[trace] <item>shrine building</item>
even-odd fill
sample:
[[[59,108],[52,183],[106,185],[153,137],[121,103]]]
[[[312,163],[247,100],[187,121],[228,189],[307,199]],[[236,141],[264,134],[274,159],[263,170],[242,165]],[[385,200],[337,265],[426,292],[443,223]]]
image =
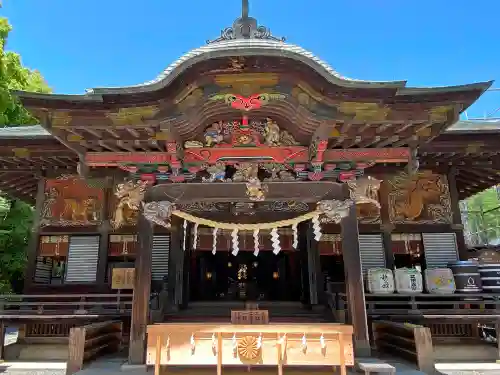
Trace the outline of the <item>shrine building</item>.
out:
[[[405,81],[376,82],[346,78],[312,53],[272,35],[269,29],[259,25],[244,6],[242,15],[217,38],[177,59],[152,81],[128,87],[93,88],[80,95],[45,94],[16,92],[23,105],[38,119],[41,125],[0,129],[0,190],[9,196],[33,204],[37,211],[30,240],[24,291],[38,306],[26,307],[41,315],[62,311],[73,295],[82,305],[80,316],[61,321],[58,333],[46,327],[54,326],[53,320],[26,320],[25,337],[66,337],[70,327],[106,314],[121,318],[130,330],[129,363],[142,364],[145,360],[147,323],[177,321],[187,322],[226,319],[232,309],[247,301],[257,301],[280,321],[300,322],[296,316],[319,320],[331,292],[345,293],[356,353],[369,351],[367,299],[363,278],[371,268],[420,268],[446,267],[450,262],[468,259],[458,201],[500,183],[499,130],[459,120],[460,115],[492,85],[490,81],[450,87],[409,88]],[[43,304],[48,294],[62,306]],[[95,307],[91,301],[104,301],[113,307]]]

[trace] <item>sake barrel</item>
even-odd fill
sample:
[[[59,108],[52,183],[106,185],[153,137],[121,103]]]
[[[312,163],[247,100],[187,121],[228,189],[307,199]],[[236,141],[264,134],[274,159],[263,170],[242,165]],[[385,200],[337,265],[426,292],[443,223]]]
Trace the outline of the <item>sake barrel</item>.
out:
[[[433,268],[424,270],[426,290],[430,293],[433,294],[453,294],[456,288],[453,273],[450,268]]]
[[[423,289],[423,283],[422,276],[421,272],[414,268],[399,268],[394,271],[395,277],[396,292],[401,293],[409,294],[413,293],[415,294],[422,293]]]
[[[500,293],[500,263],[480,263],[478,267],[479,271],[481,277],[482,287],[485,292],[496,293]]]
[[[481,293],[482,287],[481,276],[479,272],[478,263],[473,261],[457,261],[447,264],[453,273],[456,287],[456,292],[463,293]]]
[[[367,271],[367,285],[369,293],[380,294],[390,294],[394,293],[394,278],[393,274],[391,270],[386,268],[372,268]]]

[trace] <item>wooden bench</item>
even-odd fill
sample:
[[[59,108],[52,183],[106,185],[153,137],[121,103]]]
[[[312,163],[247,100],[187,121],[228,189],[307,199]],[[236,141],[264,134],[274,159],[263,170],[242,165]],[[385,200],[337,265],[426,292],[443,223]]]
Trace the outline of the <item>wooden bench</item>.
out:
[[[377,350],[381,353],[387,353],[391,355],[397,355],[416,364],[419,370],[432,375],[436,372],[431,333],[429,328],[418,325],[407,323],[400,323],[385,321],[372,321],[372,327],[373,335]]]
[[[355,360],[355,367],[365,372],[365,375],[369,375],[373,372],[378,373],[387,373],[392,375],[396,374],[396,369],[395,367],[380,360],[373,358],[368,358],[364,359],[360,358]]]
[[[69,340],[68,357],[66,375],[72,375],[81,370],[86,361],[93,359],[102,354],[116,352],[121,349],[123,326],[122,321],[115,320],[90,324],[78,327],[71,328],[69,336]]]
[[[243,311],[231,310],[231,324],[269,324],[269,314],[268,310],[241,310]]]

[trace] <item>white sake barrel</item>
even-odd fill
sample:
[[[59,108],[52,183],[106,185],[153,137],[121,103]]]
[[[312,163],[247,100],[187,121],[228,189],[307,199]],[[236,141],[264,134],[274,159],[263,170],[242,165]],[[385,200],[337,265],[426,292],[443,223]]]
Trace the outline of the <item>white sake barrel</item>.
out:
[[[427,291],[432,294],[452,294],[455,292],[456,288],[453,272],[450,268],[432,268],[425,270],[425,282]]]
[[[390,269],[382,268],[373,268],[368,270],[367,274],[368,286],[368,292],[376,294],[390,294],[394,293],[394,279],[392,271]]]
[[[414,268],[400,268],[395,270],[395,277],[396,291],[399,293],[409,294],[413,293],[415,294],[422,293],[423,289],[423,280],[421,272]]]

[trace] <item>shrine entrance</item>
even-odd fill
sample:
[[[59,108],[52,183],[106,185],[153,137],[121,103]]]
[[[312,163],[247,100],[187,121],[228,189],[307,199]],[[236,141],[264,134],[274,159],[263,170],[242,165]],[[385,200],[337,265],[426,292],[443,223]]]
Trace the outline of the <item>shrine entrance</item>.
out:
[[[285,251],[275,254],[270,250],[263,250],[256,256],[250,251],[242,251],[235,255],[230,252],[218,252],[214,254],[208,251],[199,251],[192,254],[192,260],[190,276],[190,296],[192,301],[299,301],[302,294],[300,259],[297,252]]]

